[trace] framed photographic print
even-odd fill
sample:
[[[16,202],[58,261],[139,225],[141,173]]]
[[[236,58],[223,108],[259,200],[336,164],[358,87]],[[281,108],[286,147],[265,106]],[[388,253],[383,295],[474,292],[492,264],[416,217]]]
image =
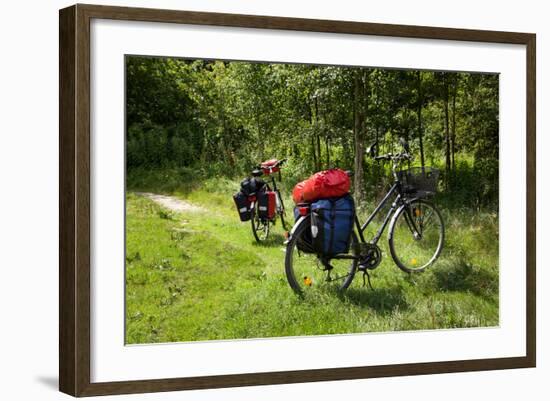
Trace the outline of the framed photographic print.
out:
[[[535,34],[85,5],[76,5],[60,11],[60,391],[76,396],[147,392],[534,367],[536,359],[535,268]]]

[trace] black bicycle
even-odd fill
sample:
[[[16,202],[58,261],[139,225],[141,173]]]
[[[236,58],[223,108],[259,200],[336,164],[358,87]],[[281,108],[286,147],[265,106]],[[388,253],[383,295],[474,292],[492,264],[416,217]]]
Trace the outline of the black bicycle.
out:
[[[264,162],[252,171],[252,175],[257,178],[261,177],[265,175],[269,177],[270,181],[265,183],[264,193],[273,192],[275,197],[275,205],[274,212],[271,217],[266,215],[266,213],[260,213],[260,206],[256,196],[251,197],[251,224],[254,237],[257,242],[261,242],[266,241],[269,235],[271,225],[275,225],[277,216],[280,218],[283,229],[287,231],[287,226],[285,220],[285,208],[281,194],[276,182],[274,174],[278,172],[278,178],[281,182],[281,168],[286,161],[286,159],[277,160],[276,158],[268,161]]]
[[[402,139],[403,152],[394,154],[390,153],[376,156],[376,143],[366,151],[376,160],[391,161],[394,181],[390,189],[363,225],[355,215],[355,228],[351,235],[351,244],[349,253],[329,256],[316,254],[311,244],[311,212],[309,203],[297,205],[300,216],[289,234],[286,248],[285,269],[288,282],[294,291],[300,294],[322,286],[331,285],[343,290],[349,287],[358,271],[363,272],[363,285],[369,271],[379,266],[383,254],[377,244],[389,223],[388,243],[391,255],[396,265],[402,270],[408,273],[422,272],[436,261],[443,249],[445,230],[441,213],[428,198],[436,192],[439,170],[428,167],[416,167],[399,170],[400,165],[411,160],[409,145]],[[370,240],[365,239],[365,231],[386,204],[391,201],[391,205],[380,227]]]

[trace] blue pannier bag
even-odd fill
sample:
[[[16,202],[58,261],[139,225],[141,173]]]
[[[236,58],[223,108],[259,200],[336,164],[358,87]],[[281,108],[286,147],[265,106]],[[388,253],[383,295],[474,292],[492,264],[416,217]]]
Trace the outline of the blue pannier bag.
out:
[[[331,256],[336,254],[349,252],[350,242],[354,223],[355,213],[354,200],[349,194],[343,197],[323,199],[317,200],[311,204],[311,234],[313,247],[317,253],[326,256]]]

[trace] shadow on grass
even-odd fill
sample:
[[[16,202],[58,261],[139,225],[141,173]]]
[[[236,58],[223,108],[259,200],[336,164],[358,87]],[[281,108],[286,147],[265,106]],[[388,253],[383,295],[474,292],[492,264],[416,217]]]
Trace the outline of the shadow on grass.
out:
[[[383,288],[371,290],[367,288],[357,289],[355,288],[347,290],[338,294],[339,298],[343,301],[348,301],[355,305],[362,307],[367,307],[373,309],[378,313],[384,315],[388,314],[397,308],[401,310],[406,310],[409,306],[407,302],[403,288],[398,286],[395,286],[390,288]]]
[[[438,290],[445,291],[450,291],[469,292],[476,295],[486,297],[494,296],[498,291],[498,272],[491,272],[472,265],[464,261],[453,261],[455,262],[443,265],[433,270],[433,277],[435,281],[435,285]]]

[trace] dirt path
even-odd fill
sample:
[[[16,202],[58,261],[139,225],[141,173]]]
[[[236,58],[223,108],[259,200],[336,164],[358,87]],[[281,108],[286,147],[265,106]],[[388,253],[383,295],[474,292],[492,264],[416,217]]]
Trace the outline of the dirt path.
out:
[[[152,193],[136,192],[136,195],[144,196],[152,200],[160,205],[165,208],[175,212],[204,212],[207,210],[202,207],[192,204],[184,200],[179,199],[175,197],[156,194]]]

